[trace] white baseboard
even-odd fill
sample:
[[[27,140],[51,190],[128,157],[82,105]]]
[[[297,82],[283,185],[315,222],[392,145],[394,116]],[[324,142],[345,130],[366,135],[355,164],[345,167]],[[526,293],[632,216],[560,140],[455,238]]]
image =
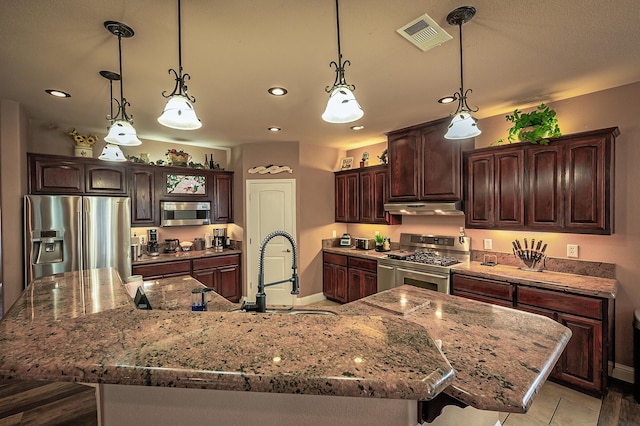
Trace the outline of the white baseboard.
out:
[[[320,302],[324,300],[326,300],[326,298],[322,292],[300,298],[297,298],[295,304],[296,306],[307,305]]]
[[[635,376],[634,373],[634,368],[618,363],[616,363],[614,368],[613,362],[609,362],[608,369],[608,376],[633,384]]]

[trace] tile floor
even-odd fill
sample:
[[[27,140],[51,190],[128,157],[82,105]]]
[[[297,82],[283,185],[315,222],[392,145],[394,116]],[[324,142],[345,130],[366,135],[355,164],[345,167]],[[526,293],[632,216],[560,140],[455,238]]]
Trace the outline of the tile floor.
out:
[[[531,407],[526,414],[501,413],[500,418],[504,426],[569,425],[590,426],[597,426],[602,401],[598,399],[548,381],[543,386],[540,392],[535,398]]]

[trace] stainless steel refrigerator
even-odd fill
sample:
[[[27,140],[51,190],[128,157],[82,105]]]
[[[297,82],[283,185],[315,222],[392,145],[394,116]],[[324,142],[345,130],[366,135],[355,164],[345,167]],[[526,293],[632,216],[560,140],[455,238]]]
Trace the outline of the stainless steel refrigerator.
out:
[[[123,281],[131,274],[130,239],[130,199],[123,197],[77,196],[49,196],[29,195],[24,198],[25,230],[25,284],[29,284],[34,278],[65,272],[98,268],[113,267],[117,269]]]

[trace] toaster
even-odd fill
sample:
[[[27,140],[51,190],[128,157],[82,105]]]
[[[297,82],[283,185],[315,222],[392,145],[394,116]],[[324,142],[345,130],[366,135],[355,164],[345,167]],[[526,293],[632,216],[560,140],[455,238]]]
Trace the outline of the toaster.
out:
[[[372,238],[354,238],[355,242],[355,248],[358,249],[368,250],[376,248],[375,247],[375,240]]]

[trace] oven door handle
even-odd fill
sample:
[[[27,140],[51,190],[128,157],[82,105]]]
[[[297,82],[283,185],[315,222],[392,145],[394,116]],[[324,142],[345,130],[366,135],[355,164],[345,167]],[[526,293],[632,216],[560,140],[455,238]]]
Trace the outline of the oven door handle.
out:
[[[406,272],[412,274],[418,274],[438,279],[448,279],[448,276],[444,275],[433,274],[431,273],[420,271],[411,270],[402,268],[398,268],[397,270],[402,272]]]

